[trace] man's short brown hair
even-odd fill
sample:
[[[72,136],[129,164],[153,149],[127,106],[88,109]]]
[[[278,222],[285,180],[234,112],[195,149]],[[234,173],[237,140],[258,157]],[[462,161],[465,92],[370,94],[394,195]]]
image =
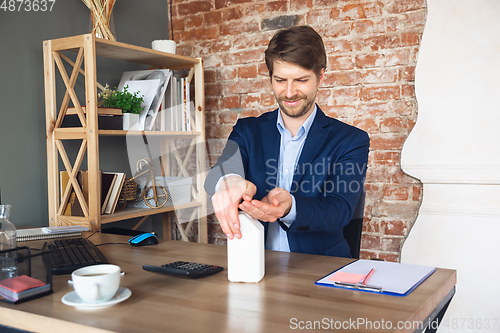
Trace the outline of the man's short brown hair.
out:
[[[290,28],[279,30],[271,40],[265,52],[265,59],[271,79],[273,72],[273,65],[275,61],[283,61],[296,64],[309,70],[313,70],[315,74],[319,77],[322,69],[325,69],[327,60],[325,48],[321,37],[311,26],[296,26]]]

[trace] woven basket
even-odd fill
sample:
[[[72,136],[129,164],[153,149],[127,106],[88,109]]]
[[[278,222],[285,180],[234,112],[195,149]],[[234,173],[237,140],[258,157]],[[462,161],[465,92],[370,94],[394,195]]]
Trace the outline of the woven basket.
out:
[[[128,201],[133,200],[135,200],[137,196],[137,183],[132,179],[134,178],[126,178],[123,186],[121,192],[121,197]]]

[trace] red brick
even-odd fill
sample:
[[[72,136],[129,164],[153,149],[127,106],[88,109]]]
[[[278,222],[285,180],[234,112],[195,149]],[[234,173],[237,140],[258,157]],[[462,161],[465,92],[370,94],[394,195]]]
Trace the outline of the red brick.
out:
[[[224,109],[228,109],[239,108],[240,106],[240,96],[238,95],[234,96],[224,96],[222,99],[222,108]]]
[[[323,82],[323,86],[328,87],[345,86],[349,86],[358,85],[361,81],[362,73],[353,69],[352,71],[339,71],[333,72],[326,74]]]
[[[332,89],[333,100],[333,104],[334,106],[339,105],[351,105],[356,103],[359,99],[359,88],[357,87],[340,87]]]
[[[364,259],[368,260],[376,258],[378,258],[378,252],[373,251],[369,250],[364,250],[366,249],[361,248],[360,253],[360,259]]]
[[[352,117],[353,117],[356,111],[356,108],[351,106],[331,106],[325,105],[320,107],[322,108],[322,109],[326,115],[334,118],[341,119]]]
[[[398,81],[399,68],[377,68],[375,69],[371,69],[364,72],[362,77],[363,83],[369,84],[394,83]]]
[[[220,84],[205,84],[205,95],[208,96],[220,96],[222,93],[222,85]]]
[[[241,96],[241,108],[247,109],[250,108],[255,109],[259,108],[260,104],[260,94],[257,95],[253,94],[247,94]]]
[[[244,15],[240,7],[228,7],[230,8],[225,8],[221,10],[222,18],[223,22],[229,21],[232,20],[236,20],[241,19]]]
[[[305,17],[305,23],[309,25],[320,25],[325,23],[323,22],[329,22],[331,19],[331,9],[322,9],[318,10],[314,10],[308,11]]]
[[[404,186],[392,185],[386,185],[383,191],[383,195],[385,199],[389,200],[393,200],[402,201],[408,200],[409,196],[409,194],[408,187]]]
[[[410,62],[410,51],[405,49],[399,49],[397,50],[386,50],[381,53],[373,53],[362,55],[356,56],[355,61],[356,66],[363,68],[385,66],[390,66],[405,65]]]
[[[223,23],[220,27],[220,35],[223,36],[230,36],[228,35],[236,36],[244,33],[248,33],[255,32],[259,31],[259,23],[253,19],[252,21],[246,22],[230,21],[232,22]]]
[[[415,95],[415,88],[413,84],[404,84],[406,85],[402,85],[402,98],[413,98]]]
[[[323,104],[327,104],[328,100],[332,94],[332,93],[330,89],[326,89],[320,88],[317,93],[316,100],[317,103],[321,105]]]
[[[295,10],[302,10],[306,8],[313,8],[313,1],[311,0],[293,0],[295,1],[291,1],[290,6],[292,11]]]
[[[269,12],[273,12],[278,11],[285,12],[287,9],[288,1],[284,0],[280,0],[278,1],[270,1],[266,3],[266,10]]]
[[[192,1],[185,3],[181,3],[177,5],[177,14],[181,16],[182,16],[199,13],[202,12],[207,12],[213,9],[211,1],[205,1],[200,0],[196,1]]]
[[[403,238],[401,237],[382,237],[380,243],[380,250],[383,251],[398,253],[400,252],[400,249],[402,244]]]
[[[339,17],[343,20],[350,20],[361,19],[366,18],[366,15],[365,15],[363,6],[360,4],[347,4],[342,7],[342,12]]]
[[[207,97],[206,95],[205,100],[205,111],[209,111],[218,110],[218,104],[219,98],[217,97]],[[206,119],[205,119],[206,123],[211,123]]]
[[[224,8],[233,5],[243,4],[246,3],[251,2],[254,0],[215,0],[215,8],[218,9]]]
[[[205,69],[204,72],[204,80],[205,84],[210,83],[215,83],[216,81],[216,74],[215,70],[207,69]]]
[[[366,87],[361,89],[360,96],[363,101],[367,101],[380,100],[378,101],[389,100],[400,99],[401,94],[399,86],[383,86],[379,87]]]
[[[379,1],[374,1],[376,2],[365,3],[367,4],[362,4],[363,9],[363,13],[364,13],[366,17],[373,17],[382,16],[383,12],[383,7],[384,7],[383,3]]]
[[[373,219],[364,223],[363,222],[363,226],[362,231],[364,232],[375,233],[379,233],[380,231],[380,225],[379,221]]]
[[[329,71],[340,70],[347,70],[352,69],[354,68],[354,64],[352,56],[348,55],[335,55],[337,56],[332,56],[328,58],[327,66],[327,70]]]
[[[217,78],[219,81],[224,81],[233,80],[237,78],[237,68],[232,67],[228,66],[223,66],[222,68],[218,69],[218,73]]]
[[[191,16],[187,16],[184,22],[185,26],[185,28],[189,29],[201,27],[203,23],[203,17],[199,15],[189,15]]]
[[[360,119],[362,118],[358,118],[354,120],[353,125],[365,131],[370,134],[374,133],[378,133],[379,129],[379,126],[374,118],[366,118]]]
[[[218,35],[218,29],[216,28],[199,28],[191,31],[191,35],[188,37],[184,37],[184,39],[198,39],[202,40],[207,39],[213,39],[217,37]]]
[[[415,66],[405,66],[407,67],[400,68],[400,76],[401,80],[410,81],[414,81],[415,79]]]
[[[276,100],[274,95],[272,94],[268,94],[264,93],[260,95],[261,102],[261,106],[266,106],[266,107],[275,105],[276,104]]]
[[[408,220],[413,220],[417,214],[419,206],[418,203],[401,201],[396,205],[392,202],[380,202],[376,203],[372,209],[372,215],[379,217],[384,217],[395,220],[401,219]]]
[[[258,117],[261,113],[256,109],[251,109],[247,110],[242,110],[241,113],[241,118],[252,117]]]
[[[391,181],[392,173],[392,168],[391,168],[384,166],[375,166],[369,165],[367,170],[367,174],[366,177],[367,181],[379,183],[387,183]],[[370,146],[372,146],[371,142],[370,141]]]
[[[230,94],[255,93],[264,91],[268,88],[270,92],[270,84],[266,79],[265,81],[256,79],[248,79],[246,80],[239,80],[235,82],[229,83],[224,87],[224,91]]]
[[[352,25],[350,22],[337,22],[339,23],[334,23],[330,24],[324,33],[322,34],[323,38],[336,38],[344,36],[348,36],[350,34]]]
[[[357,40],[346,40],[336,39],[338,40],[324,41],[324,43],[327,54],[346,53],[361,51],[363,47],[361,41]]]
[[[412,200],[415,201],[419,202],[422,198],[422,185],[415,185],[413,186],[412,187]]]
[[[385,134],[383,135],[372,136],[370,139],[370,148],[372,149],[389,150],[402,149],[403,145],[406,140],[406,135],[389,135]]]
[[[238,116],[237,112],[231,111],[223,111],[219,113],[219,117],[220,121],[221,124],[226,123],[234,124],[236,121],[238,117]]]
[[[238,77],[241,78],[256,78],[257,76],[257,66],[255,65],[252,65],[250,66],[239,67],[238,70]]]
[[[203,13],[204,17],[204,21],[207,26],[214,25],[219,25],[223,23],[222,16],[222,12],[220,11],[211,11],[209,12]]]
[[[386,9],[388,13],[400,13],[417,10],[421,9],[426,7],[426,1],[424,0],[394,0],[388,5]]]
[[[371,158],[369,163],[375,165],[395,166],[399,166],[400,164],[401,155],[400,152],[396,151],[372,151],[370,155],[370,159]]]
[[[378,258],[384,260],[384,261],[393,262],[399,262],[399,255],[398,253],[394,253],[380,252]]]
[[[381,243],[381,239],[379,235],[376,235],[364,233],[363,235],[362,233],[361,244],[361,248],[366,249],[376,250],[380,249]]]
[[[359,35],[364,34],[384,33],[387,29],[386,22],[386,20],[381,19],[375,20],[369,19],[366,19],[362,20],[357,20],[353,22],[352,23],[352,32]]]
[[[263,60],[263,56],[264,52],[261,50],[258,49],[254,50],[245,50],[234,53],[228,53],[223,55],[222,58],[225,65],[237,65],[251,63],[259,62]]]
[[[382,133],[396,133],[401,134],[406,133],[408,129],[407,118],[397,117],[390,117],[382,120],[380,124],[380,129]]]

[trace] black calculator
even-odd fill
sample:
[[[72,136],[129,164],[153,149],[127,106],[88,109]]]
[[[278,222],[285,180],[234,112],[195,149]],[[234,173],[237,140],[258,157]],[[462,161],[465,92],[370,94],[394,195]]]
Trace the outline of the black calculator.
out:
[[[143,265],[143,270],[154,272],[185,277],[190,278],[198,278],[203,277],[214,274],[223,270],[223,267],[219,266],[204,264],[190,262],[180,261],[174,262],[159,266],[147,265]]]

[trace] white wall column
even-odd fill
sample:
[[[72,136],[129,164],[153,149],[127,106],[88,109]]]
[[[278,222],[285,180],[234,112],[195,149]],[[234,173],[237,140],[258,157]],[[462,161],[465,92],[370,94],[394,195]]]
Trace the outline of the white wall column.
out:
[[[500,332],[500,285],[497,280],[500,275],[500,170],[500,39],[500,0],[427,0],[428,15],[416,69],[415,87],[419,113],[417,122],[402,151],[402,167],[405,172],[421,180],[423,184],[423,202],[417,219],[402,249],[402,262],[458,269],[457,292],[438,332]]]

